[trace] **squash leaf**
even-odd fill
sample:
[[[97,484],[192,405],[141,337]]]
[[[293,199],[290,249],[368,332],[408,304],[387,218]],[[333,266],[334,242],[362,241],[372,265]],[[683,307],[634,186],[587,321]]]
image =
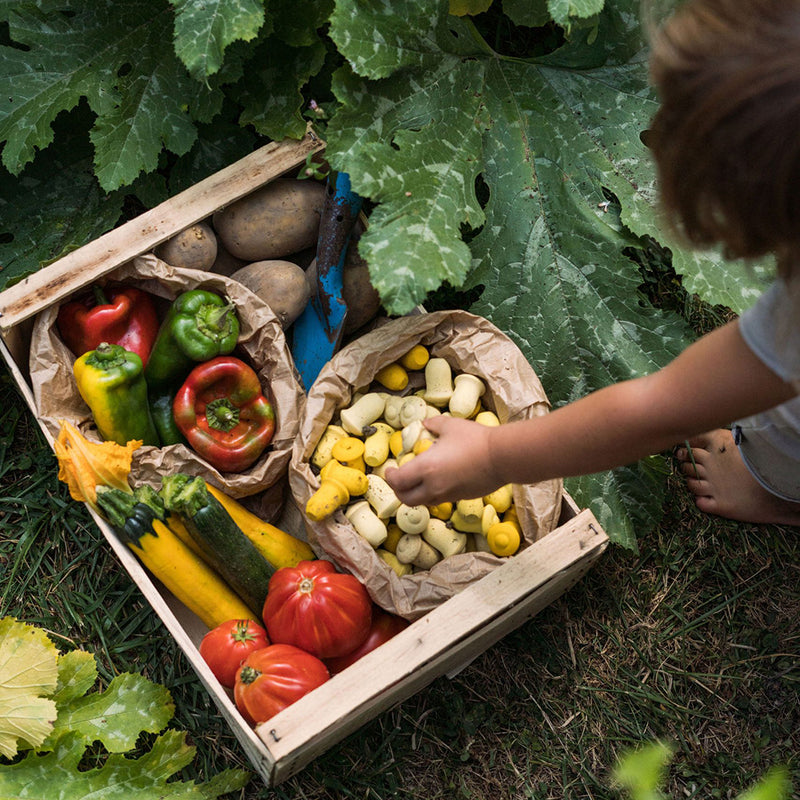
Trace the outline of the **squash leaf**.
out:
[[[168,731],[156,739],[151,749],[137,758],[126,757],[118,754],[110,755],[101,767],[78,770],[86,745],[78,733],[71,733],[60,738],[52,751],[43,755],[31,752],[18,763],[0,767],[0,797],[24,797],[33,800],[81,800],[88,797],[102,797],[107,800],[209,800],[240,789],[250,776],[239,770],[227,770],[217,775],[214,781],[202,785],[180,781],[166,782],[193,759],[195,748],[187,744],[184,732]]]
[[[59,708],[63,708],[76,699],[86,694],[93,686],[97,678],[97,666],[94,656],[90,653],[80,650],[76,650],[58,655],[58,680],[56,690],[52,696]]]
[[[56,703],[49,697],[56,689],[58,672],[57,661],[58,651],[42,630],[7,617],[0,620],[0,754],[10,758],[17,754],[18,742],[27,747],[40,745],[51,731],[56,717]]]
[[[217,72],[222,65],[225,49],[236,40],[250,41],[255,38],[264,24],[265,19],[263,2],[256,0],[219,0],[212,2],[205,0],[171,0],[176,10],[175,23],[175,51],[192,76],[201,80]]]
[[[166,731],[153,740],[150,750],[134,757],[123,754],[137,746],[141,732],[160,733],[174,716],[174,705],[168,690],[137,674],[126,673],[115,677],[104,691],[90,692],[98,676],[94,655],[79,650],[60,655],[43,630],[8,617],[0,620],[0,755],[10,758],[27,749],[25,756],[10,764],[0,763],[0,798],[23,797],[33,800],[81,800],[88,797],[127,800],[210,800],[243,788],[252,775],[244,770],[231,769],[222,771],[203,784],[174,781],[174,775],[191,761],[195,752],[182,731]],[[101,764],[88,770],[83,760],[88,744],[100,742],[109,754],[105,758],[95,755],[92,763]]]
[[[0,113],[0,140],[7,140],[1,157],[6,168],[14,175],[54,138],[51,124],[60,111],[74,108],[83,97],[98,118],[90,134],[95,150],[95,171],[102,187],[109,191],[132,182],[140,172],[155,170],[163,146],[180,155],[190,150],[197,133],[184,107],[184,98],[193,95],[194,83],[175,53],[171,37],[172,25],[171,8],[157,0],[128,0],[124,3],[44,0],[36,5],[22,4],[7,13],[10,37],[22,47],[0,47],[0,79],[9,89],[9,99]]]
[[[52,745],[65,733],[80,735],[86,745],[96,740],[101,742],[110,753],[121,753],[133,748],[139,735],[143,731],[155,733],[162,730],[174,715],[174,705],[168,692],[164,687],[151,683],[140,675],[126,673],[115,677],[106,690],[64,700],[58,705],[58,716],[52,733],[42,749]]]
[[[404,16],[387,20],[383,3],[338,0],[330,34],[351,66],[338,72],[332,86],[342,106],[327,127],[328,158],[333,166],[349,173],[355,190],[380,202],[358,247],[370,264],[370,276],[390,312],[405,314],[443,282],[481,292],[469,310],[487,317],[512,336],[536,370],[554,406],[566,403],[608,384],[651,372],[666,364],[691,341],[691,331],[677,315],[654,308],[639,289],[644,280],[625,249],[641,249],[651,239],[673,248],[673,268],[710,302],[722,302],[739,311],[763,289],[763,275],[734,270],[715,255],[686,253],[664,233],[658,214],[654,167],[642,139],[657,102],[648,82],[638,3],[628,0],[610,3],[583,28],[575,28],[562,47],[544,58],[505,58],[487,49],[467,20],[434,13],[435,6],[423,0],[407,2]],[[659,515],[661,491],[651,491],[665,467],[649,462],[608,473],[576,479],[567,483],[579,503],[593,508],[613,540],[635,549],[636,529]],[[601,3],[564,3],[568,15],[596,14]]]

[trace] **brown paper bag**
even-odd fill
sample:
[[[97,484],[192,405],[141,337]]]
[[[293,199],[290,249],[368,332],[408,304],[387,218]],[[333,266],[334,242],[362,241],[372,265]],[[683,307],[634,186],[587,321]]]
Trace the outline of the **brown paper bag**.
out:
[[[505,423],[548,413],[550,407],[539,379],[517,346],[488,320],[462,311],[445,311],[400,318],[379,327],[344,347],[322,370],[307,397],[289,467],[289,481],[295,503],[302,510],[320,482],[308,462],[325,427],[335,419],[339,410],[348,406],[355,391],[368,387],[377,371],[405,354],[416,344],[426,345],[433,356],[446,358],[455,372],[468,372],[484,380],[487,390],[481,401]],[[303,515],[310,543],[320,555],[330,558],[342,569],[353,573],[365,584],[373,600],[384,609],[411,620],[417,619],[505,561],[488,553],[467,553],[446,558],[428,571],[399,578],[356,531],[341,510],[321,522],[312,522]],[[553,480],[530,486],[515,487],[515,502],[523,529],[523,548],[556,528],[561,506],[562,481]]]
[[[104,281],[128,283],[163,299],[164,307],[182,291],[201,288],[229,296],[235,304],[240,323],[240,337],[237,347],[254,368],[275,410],[276,428],[268,450],[246,471],[239,473],[223,473],[215,469],[188,447],[181,445],[162,447],[144,446],[135,451],[130,480],[133,487],[145,483],[158,488],[163,475],[182,472],[203,477],[233,497],[241,498],[268,490],[269,508],[258,508],[267,517],[274,518],[280,510],[286,485],[286,473],[305,397],[281,326],[271,309],[253,293],[228,277],[199,271],[176,268],[148,254],[137,258],[110,273]],[[59,307],[53,306],[40,313],[35,321],[30,348],[30,370],[37,413],[53,436],[57,436],[62,418],[77,425],[87,438],[99,440],[90,412],[78,393],[72,370],[75,357],[59,337],[55,321]]]

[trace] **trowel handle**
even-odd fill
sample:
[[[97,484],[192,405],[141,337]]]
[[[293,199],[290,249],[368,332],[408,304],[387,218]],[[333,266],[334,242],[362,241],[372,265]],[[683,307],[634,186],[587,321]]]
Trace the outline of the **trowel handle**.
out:
[[[361,197],[352,191],[348,173],[332,172],[329,176],[321,219],[317,249],[317,295],[326,329],[333,334],[341,334],[346,308],[342,295],[343,267],[350,236],[363,202]]]

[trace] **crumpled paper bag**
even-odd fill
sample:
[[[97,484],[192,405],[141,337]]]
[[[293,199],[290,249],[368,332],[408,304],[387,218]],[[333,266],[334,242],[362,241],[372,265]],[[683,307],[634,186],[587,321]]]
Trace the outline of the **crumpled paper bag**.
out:
[[[320,482],[308,462],[325,427],[336,419],[338,411],[348,406],[355,391],[367,388],[378,370],[401,357],[416,344],[426,345],[433,356],[446,358],[455,373],[466,372],[483,379],[487,387],[481,403],[495,412],[503,423],[543,415],[549,412],[549,403],[538,377],[515,343],[487,320],[463,311],[442,311],[394,319],[343,347],[321,371],[307,397],[289,467],[289,482],[295,503],[302,510]],[[326,519],[315,523],[303,515],[309,541],[315,551],[361,579],[376,604],[409,620],[417,619],[505,561],[488,553],[466,553],[444,559],[429,570],[399,578],[349,523],[342,508]],[[542,537],[557,526],[561,508],[562,483],[560,479],[515,488],[514,496],[523,531],[523,548]]]
[[[266,518],[274,519],[280,511],[287,485],[286,474],[305,396],[280,323],[270,308],[251,291],[226,276],[174,267],[150,254],[138,257],[108,274],[101,282],[129,283],[154,295],[165,313],[170,301],[183,291],[201,287],[229,297],[235,304],[240,323],[240,336],[235,355],[241,351],[256,371],[275,411],[276,425],[274,436],[266,452],[246,472],[226,474],[215,469],[188,447],[180,444],[163,447],[143,446],[135,452],[130,479],[133,486],[147,484],[159,488],[162,476],[181,472],[203,477],[231,496],[239,499],[263,492],[257,503],[248,505]],[[38,314],[33,327],[30,350],[30,372],[37,413],[53,436],[57,436],[61,418],[73,422],[88,439],[99,440],[90,412],[77,391],[72,369],[76,357],[61,340],[55,322],[59,306],[55,305]]]

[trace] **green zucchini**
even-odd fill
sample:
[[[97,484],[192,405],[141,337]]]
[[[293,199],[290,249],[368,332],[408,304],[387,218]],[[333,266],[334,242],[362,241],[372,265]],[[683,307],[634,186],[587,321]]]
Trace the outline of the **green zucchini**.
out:
[[[208,558],[209,562],[243,600],[253,609],[262,609],[266,598],[268,583],[275,569],[259,552],[251,541],[237,525],[224,507],[209,491],[203,478],[180,473],[162,478],[162,486],[159,493],[167,510],[180,516],[189,532]]]

